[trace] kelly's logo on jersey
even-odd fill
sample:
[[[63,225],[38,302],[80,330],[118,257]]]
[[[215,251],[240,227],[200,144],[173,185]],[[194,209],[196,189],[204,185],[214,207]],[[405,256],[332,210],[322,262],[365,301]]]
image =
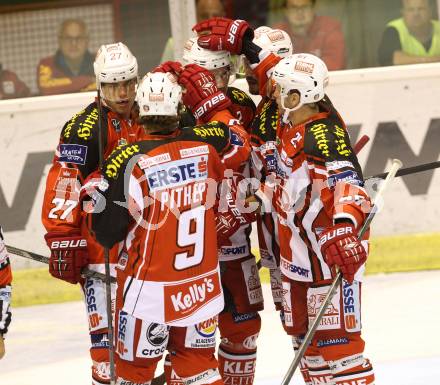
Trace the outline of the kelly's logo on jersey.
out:
[[[191,182],[203,180],[207,178],[207,156],[198,156],[196,157],[187,158],[166,163],[146,169],[145,170],[146,177],[151,191],[162,190],[160,189],[171,188]]]
[[[204,306],[222,295],[221,288],[217,271],[213,271],[209,275],[200,277],[190,281],[172,285],[166,286],[164,288],[165,314],[165,321],[169,322],[187,317],[192,315]],[[206,332],[211,325],[206,324]]]

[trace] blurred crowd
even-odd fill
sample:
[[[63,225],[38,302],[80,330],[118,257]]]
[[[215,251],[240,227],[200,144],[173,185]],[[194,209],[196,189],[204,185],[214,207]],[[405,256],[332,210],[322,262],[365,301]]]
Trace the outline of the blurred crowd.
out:
[[[262,25],[266,25],[286,31],[292,39],[295,52],[311,53],[321,58],[327,65],[330,70],[341,70],[355,67],[349,65],[348,60],[351,54],[347,41],[348,33],[344,27],[345,19],[321,13],[318,7],[324,0],[196,0],[196,13],[198,22],[216,16],[224,16],[245,19],[255,28]],[[440,22],[435,19],[437,11],[433,0],[400,0],[400,17],[391,20],[383,27],[384,31],[377,48],[376,63],[382,66],[436,62],[440,61]],[[36,70],[38,95],[48,95],[95,90],[95,80],[93,74],[93,65],[94,53],[89,51],[89,34],[87,26],[81,19],[67,19],[62,22],[57,31],[58,49],[50,56],[41,59]],[[29,86],[22,81],[12,68],[3,68],[0,56],[0,100],[32,96]],[[173,40],[170,36],[164,48],[160,61],[173,60]]]

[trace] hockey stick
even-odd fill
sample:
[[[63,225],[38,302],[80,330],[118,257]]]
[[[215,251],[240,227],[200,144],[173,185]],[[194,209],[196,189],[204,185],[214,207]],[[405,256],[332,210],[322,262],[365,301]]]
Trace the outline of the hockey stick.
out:
[[[3,336],[0,333],[0,360],[4,357],[5,353],[5,345]]]
[[[428,171],[440,167],[440,161],[434,161],[436,162],[432,162],[410,167],[400,169],[396,174],[395,177],[400,177],[417,173],[425,171]],[[388,172],[384,172],[376,175],[365,178],[365,180],[373,179],[375,178],[380,179],[384,179],[388,176]]]
[[[12,254],[39,262],[47,264],[49,263],[49,258],[35,253],[17,248],[12,246],[6,245],[7,251]],[[81,274],[83,277],[101,279],[99,280],[105,281],[105,275],[101,273],[86,268],[81,269]],[[111,277],[111,282],[116,282],[115,278]]]
[[[110,272],[109,249],[104,246],[105,281],[106,307],[108,328],[109,350],[110,380],[110,385],[115,385],[115,365],[114,358],[115,354],[112,310],[111,287],[111,276]],[[99,168],[101,169],[104,163],[103,133],[102,124],[102,119],[103,115],[102,111],[101,92],[101,85],[97,76],[96,82],[97,86],[97,97],[98,119],[98,141],[99,163]]]
[[[314,320],[310,326],[284,378],[281,384],[284,385],[288,385],[306,350],[313,337],[318,326],[330,302],[334,295],[337,288],[341,284],[342,278],[342,273],[339,271],[335,277],[325,298]],[[361,240],[364,234],[368,229],[373,219],[378,211],[377,207],[377,203],[382,197],[385,190],[395,177],[397,172],[402,166],[401,161],[395,158],[384,182],[381,185],[373,200],[372,208],[358,234],[358,240]]]
[[[367,135],[363,135],[355,144],[353,147],[353,149],[356,155],[359,154],[359,153],[368,142],[370,139],[371,138]]]

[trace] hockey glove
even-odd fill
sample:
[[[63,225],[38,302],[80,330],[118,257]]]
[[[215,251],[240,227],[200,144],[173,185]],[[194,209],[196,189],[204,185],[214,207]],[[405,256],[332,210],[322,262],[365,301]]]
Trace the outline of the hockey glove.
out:
[[[49,273],[54,277],[65,281],[74,284],[78,283],[81,279],[81,269],[88,264],[87,243],[86,239],[79,234],[79,231],[75,230],[66,233],[49,232],[45,236],[46,241],[51,251],[51,254],[49,260]]]
[[[195,118],[200,120],[205,123],[209,121],[212,116],[217,112],[226,109],[231,105],[231,101],[223,92],[218,90],[213,74],[209,71],[195,64],[188,64],[185,67],[178,80],[179,84],[186,89],[182,99],[186,107],[190,109]]]
[[[198,43],[200,47],[214,51],[220,51],[225,50],[233,54],[241,54],[245,52],[242,52],[244,41],[252,41],[254,34],[253,30],[245,20],[235,20],[219,17],[215,17],[196,24],[192,29],[200,35],[201,35],[198,39]]]
[[[243,225],[249,224],[256,220],[256,217],[254,213],[242,213],[236,209],[233,211],[229,211],[225,213],[218,213],[216,217],[216,226],[218,247],[226,244],[231,236]]]
[[[239,228],[243,225],[247,225],[255,221],[256,221],[256,210],[249,212],[249,203],[246,198],[241,205],[237,205],[239,199],[237,190],[238,186],[238,181],[228,180],[228,183],[224,186],[228,186],[229,191],[221,193],[224,198],[223,202],[225,203],[218,212],[216,216],[216,226],[218,247],[226,244],[231,236],[238,231]],[[247,208],[246,212],[240,211],[240,207]]]
[[[11,321],[12,315],[10,309],[11,288],[8,284],[6,287],[1,287],[0,290],[0,338],[2,338],[1,336],[7,333]]]
[[[154,68],[152,72],[159,72],[166,73],[168,72],[173,74],[177,77],[179,76],[183,69],[182,65],[180,62],[174,61],[167,61]]]
[[[345,223],[339,223],[321,233],[319,237],[319,244],[325,261],[332,271],[332,276],[336,276],[336,266],[340,269],[344,278],[350,283],[353,282],[355,274],[362,265],[366,262],[367,256],[367,252],[356,235],[356,230],[353,224]]]

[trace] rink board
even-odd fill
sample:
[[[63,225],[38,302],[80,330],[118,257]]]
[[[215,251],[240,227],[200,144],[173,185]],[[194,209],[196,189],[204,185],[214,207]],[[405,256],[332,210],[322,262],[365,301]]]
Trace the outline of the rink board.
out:
[[[397,157],[407,166],[439,160],[440,147],[440,64],[420,66],[402,66],[398,68],[381,68],[332,72],[328,93],[346,121],[354,140],[365,133],[372,138],[358,158],[367,176],[384,171],[389,165],[389,159]],[[48,254],[43,238],[44,231],[40,221],[41,204],[46,176],[63,123],[93,100],[94,93],[85,93],[4,101],[0,102],[0,142],[3,150],[0,154],[2,169],[0,177],[0,222],[5,229],[8,243],[39,253]],[[375,220],[373,231],[376,236],[440,232],[440,206],[440,171],[435,171],[398,179],[385,194],[386,207]]]

